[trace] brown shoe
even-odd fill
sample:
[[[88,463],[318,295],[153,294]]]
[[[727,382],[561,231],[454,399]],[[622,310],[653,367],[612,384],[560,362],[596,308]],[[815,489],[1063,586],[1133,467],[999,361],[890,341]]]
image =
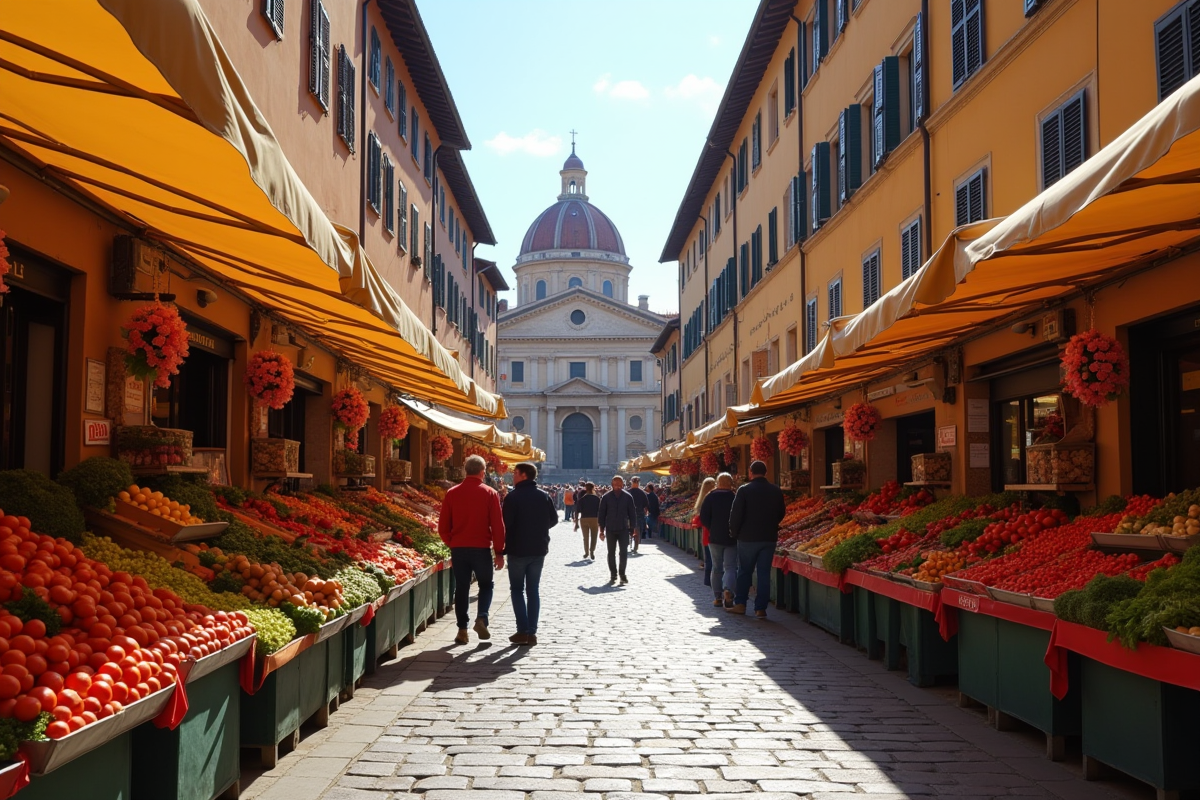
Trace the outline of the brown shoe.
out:
[[[509,637],[509,642],[520,645],[523,644],[527,644],[528,635],[524,633],[516,633]]]
[[[713,602],[713,606],[716,607],[720,607],[724,604],[721,598],[715,598]]]
[[[763,619],[767,619],[767,613],[765,609],[763,610],[756,610],[755,614],[756,618]]]
[[[727,606],[725,610],[730,613],[741,615],[744,615],[746,612],[746,608],[745,604],[735,604],[737,605]]]
[[[477,619],[473,627],[473,628],[481,640],[486,640],[490,639],[491,635],[488,629],[486,621],[481,619]]]
[[[532,634],[526,634],[523,641],[518,644],[526,646],[533,646],[537,644],[537,639],[536,635]]]
[[[466,628],[460,628],[454,640],[457,644],[465,644],[469,643],[469,635]]]
[[[734,600],[733,593],[727,589],[723,594],[724,604],[726,608],[730,607],[734,604]]]

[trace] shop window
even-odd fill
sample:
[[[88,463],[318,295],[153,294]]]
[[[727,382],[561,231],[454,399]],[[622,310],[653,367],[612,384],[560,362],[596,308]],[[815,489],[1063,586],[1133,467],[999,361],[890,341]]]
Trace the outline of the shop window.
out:
[[[844,436],[844,429],[840,424],[823,430],[824,458],[824,485],[833,485],[833,462],[843,458],[846,444]]]
[[[1048,417],[1052,414],[1061,414],[1059,395],[1054,392],[1001,401],[997,404],[995,418],[998,428],[995,436],[998,480],[994,477],[993,482],[997,490],[1006,485],[1025,484],[1026,449],[1037,441],[1046,427]]]
[[[306,472],[305,450],[306,428],[306,414],[309,401],[321,397],[320,391],[314,391],[302,385],[298,378],[292,400],[278,410],[272,409],[268,410],[268,437],[273,438],[282,438],[300,442],[299,455],[300,472]]]
[[[193,446],[199,448],[225,448],[227,444],[226,420],[227,416],[229,359],[197,348],[193,344],[190,354],[167,389],[155,388],[153,399],[153,422],[160,427],[180,428],[193,431]]]

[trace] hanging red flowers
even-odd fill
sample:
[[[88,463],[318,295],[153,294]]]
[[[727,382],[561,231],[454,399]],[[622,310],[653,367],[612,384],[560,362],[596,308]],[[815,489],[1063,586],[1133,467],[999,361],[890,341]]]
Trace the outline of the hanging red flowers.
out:
[[[751,458],[753,460],[766,462],[770,460],[774,454],[775,450],[774,446],[769,438],[765,436],[758,436],[753,439],[750,446]]]
[[[381,412],[379,424],[380,435],[386,440],[400,440],[405,438],[409,431],[409,420],[404,410],[398,406],[390,406]]]
[[[849,408],[844,415],[843,426],[846,437],[851,441],[858,442],[866,442],[872,440],[875,436],[882,419],[881,415],[877,408],[867,403],[856,403]]]
[[[11,266],[8,260],[10,253],[5,242],[5,232],[0,229],[0,294],[6,293],[8,288],[4,281],[4,276],[10,272]]]
[[[155,386],[168,389],[171,376],[179,374],[179,367],[189,354],[189,335],[184,322],[175,308],[156,301],[138,309],[122,327],[122,333],[127,340],[125,361],[128,370],[139,379],[152,378]]]
[[[681,477],[692,477],[698,475],[700,470],[700,462],[696,459],[680,459],[672,462],[669,471],[672,476]]]
[[[453,445],[450,437],[443,435],[439,435],[431,438],[430,444],[431,448],[431,455],[434,461],[441,462],[451,457],[453,453]]]
[[[738,456],[737,451],[731,446],[727,444],[723,447],[722,456],[722,460],[725,470],[730,471],[735,471],[737,466]]]
[[[1129,360],[1124,350],[1116,339],[1093,329],[1073,335],[1062,354],[1062,364],[1065,376],[1065,390],[1087,406],[1102,407],[1119,396],[1129,385]]]
[[[358,432],[366,423],[369,417],[369,406],[362,394],[356,387],[350,386],[336,393],[331,406],[334,419],[335,426],[347,432],[346,439],[347,446],[351,449],[356,449],[358,445]]]
[[[700,460],[700,468],[703,473],[710,475],[715,475],[721,471],[719,460],[715,452],[709,452],[701,455]]]
[[[248,362],[244,378],[244,382],[249,394],[260,404],[276,410],[282,409],[293,397],[295,385],[293,364],[285,355],[272,351],[261,351],[254,354]]]
[[[801,455],[803,450],[808,446],[808,438],[804,431],[795,425],[788,425],[779,433],[778,442],[780,451],[790,456],[797,457]]]

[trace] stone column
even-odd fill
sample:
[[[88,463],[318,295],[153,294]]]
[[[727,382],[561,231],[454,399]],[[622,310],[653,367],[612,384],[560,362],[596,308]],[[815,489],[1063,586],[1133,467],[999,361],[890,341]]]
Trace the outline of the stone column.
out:
[[[627,427],[626,410],[624,407],[618,407],[618,414],[617,433],[618,461],[623,460],[627,458],[626,449],[626,431]]]
[[[609,447],[608,419],[609,415],[609,408],[606,404],[599,408],[600,428],[599,459],[598,466],[604,466],[610,463],[608,451]]]
[[[646,408],[645,416],[646,438],[648,450],[656,448],[656,444],[659,439],[654,417],[655,412],[653,406]]]
[[[628,384],[627,363],[627,359],[623,357],[616,359],[615,365],[617,372],[615,386],[621,390],[626,389]]]
[[[556,428],[555,419],[557,410],[555,406],[547,406],[546,433],[545,439],[546,443],[545,447],[547,455],[547,462],[556,466],[560,464],[556,439]]]
[[[551,356],[546,359],[546,374],[543,388],[547,388],[554,385],[559,381],[556,372],[556,361],[555,357]]]
[[[523,432],[528,434],[532,438],[534,446],[545,449],[545,446],[541,438],[541,434],[538,426],[539,422],[539,408],[536,406],[532,406],[528,409],[528,413],[525,430]]]
[[[528,358],[527,363],[529,373],[526,377],[526,386],[530,389],[535,389],[539,388],[538,380],[540,375],[539,364],[540,358]]]

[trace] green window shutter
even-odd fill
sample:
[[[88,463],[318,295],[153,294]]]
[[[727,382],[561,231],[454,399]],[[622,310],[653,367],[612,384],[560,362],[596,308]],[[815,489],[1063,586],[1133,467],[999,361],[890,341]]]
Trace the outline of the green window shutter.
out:
[[[861,184],[862,177],[861,106],[856,104],[845,109],[839,116],[839,158],[838,171],[839,199],[845,204]]]
[[[774,208],[769,212],[768,219],[768,268],[774,265],[779,260],[778,245],[778,209]]]
[[[407,90],[405,86],[402,82],[397,82],[397,121],[399,134],[402,139],[407,139],[408,135],[407,120],[408,103],[407,98]]]
[[[812,200],[811,204],[812,228],[814,232],[819,229],[830,216],[830,144],[826,142],[817,142],[812,149]]]
[[[900,74],[899,57],[887,56],[874,71],[874,111],[873,164],[877,168],[892,150],[899,144],[901,136],[900,119]]]
[[[763,234],[761,223],[751,235],[751,258],[752,262],[751,273],[751,287],[756,286],[761,281],[763,274],[763,248],[762,244]]]
[[[826,8],[827,0],[814,0],[814,15],[812,35],[812,73],[815,74],[819,68],[820,64],[827,52],[826,23],[827,12]]]
[[[384,84],[383,88],[384,94],[385,106],[388,111],[394,115],[395,111],[395,73],[394,66],[389,55],[385,60],[384,73]]]
[[[913,93],[913,107],[916,120],[923,120],[927,113],[926,103],[925,66],[925,35],[923,14],[918,13],[914,30],[914,36],[912,52],[913,74],[913,85],[910,89]]]
[[[845,29],[848,23],[849,15],[849,0],[834,0],[836,8],[836,32],[833,38],[836,39]]]
[[[741,245],[739,253],[739,282],[740,288],[739,297],[743,298],[748,294],[750,287],[750,244],[747,242]]]
[[[403,183],[397,183],[397,190],[398,226],[397,237],[398,245],[401,250],[407,249],[408,243],[408,210],[407,189]]]
[[[786,118],[796,106],[796,51],[793,47],[789,52],[784,64],[784,117]]]
[[[323,109],[329,111],[330,47],[330,38],[329,17],[320,0],[313,0],[311,7],[310,46],[310,74],[309,89]]]
[[[807,301],[805,311],[805,334],[804,351],[806,354],[812,351],[815,347],[817,343],[817,300],[814,298]]]
[[[752,159],[752,167],[756,170],[761,163],[762,153],[762,117],[761,112],[757,112],[752,127],[752,140],[753,144]]]
[[[806,213],[806,192],[805,173],[802,169],[797,176],[792,179],[793,188],[792,195],[793,208],[792,212],[793,238],[794,242],[803,242],[806,238],[807,225],[805,217]]]

